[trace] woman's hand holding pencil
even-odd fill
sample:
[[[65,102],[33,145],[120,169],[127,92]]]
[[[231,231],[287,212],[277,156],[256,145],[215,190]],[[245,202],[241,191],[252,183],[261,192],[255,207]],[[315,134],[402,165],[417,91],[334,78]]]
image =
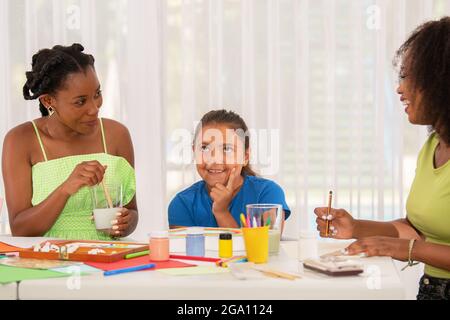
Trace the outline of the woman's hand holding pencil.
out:
[[[79,163],[75,168],[67,179],[60,187],[63,192],[70,196],[74,194],[83,187],[88,186],[93,186],[98,184],[102,182],[106,170],[106,166],[104,166],[97,161],[87,161]]]
[[[350,214],[346,211],[342,209],[336,209],[325,207],[319,207],[314,209],[314,213],[317,215],[316,221],[317,225],[317,229],[320,233],[320,237],[329,237],[339,239],[351,239],[353,238],[356,222]],[[328,236],[326,231],[327,227],[327,222],[329,227],[329,231]]]

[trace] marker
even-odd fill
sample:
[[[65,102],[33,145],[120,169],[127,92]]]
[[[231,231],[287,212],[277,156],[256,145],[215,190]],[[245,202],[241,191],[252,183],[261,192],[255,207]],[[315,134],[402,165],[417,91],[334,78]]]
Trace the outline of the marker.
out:
[[[258,227],[258,225],[255,217],[253,217],[253,227],[256,228]]]
[[[148,255],[151,252],[148,250],[144,251],[138,252],[137,253],[127,254],[125,257],[125,259],[130,259],[142,256]]]
[[[271,222],[271,220],[270,216],[269,216],[266,222],[266,226],[270,226]]]
[[[248,227],[247,226],[245,219],[245,217],[243,213],[241,213],[240,217],[241,223],[244,228]]]
[[[247,214],[246,220],[247,224],[247,227],[250,228],[252,227],[251,224],[249,215]]]
[[[116,275],[117,274],[125,273],[150,269],[155,267],[155,264],[151,263],[152,264],[147,264],[139,266],[132,267],[114,270],[104,272],[104,276]]]

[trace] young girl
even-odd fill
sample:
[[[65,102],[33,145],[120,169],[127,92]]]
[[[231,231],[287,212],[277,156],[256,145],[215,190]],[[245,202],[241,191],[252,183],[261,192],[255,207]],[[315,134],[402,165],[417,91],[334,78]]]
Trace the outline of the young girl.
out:
[[[246,213],[246,205],[262,203],[283,205],[283,221],[289,217],[290,211],[286,203],[284,193],[280,186],[272,181],[258,177],[249,165],[249,142],[248,129],[243,119],[234,112],[223,110],[211,111],[204,115],[195,131],[193,146],[196,162],[197,170],[202,180],[176,195],[169,205],[169,224],[171,228],[186,226],[221,227],[239,228],[240,213]]]

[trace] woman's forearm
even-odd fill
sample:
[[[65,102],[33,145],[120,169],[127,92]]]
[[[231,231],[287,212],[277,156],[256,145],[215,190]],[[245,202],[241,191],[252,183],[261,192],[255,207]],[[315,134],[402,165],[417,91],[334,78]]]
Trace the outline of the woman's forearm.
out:
[[[383,236],[406,239],[413,239],[420,240],[421,236],[415,228],[411,224],[407,218],[404,218],[393,221],[379,222],[375,221],[361,220],[355,220],[355,225],[353,235],[357,239],[374,236]]]
[[[355,220],[355,224],[353,234],[353,238],[358,239],[375,236],[382,236],[398,238],[399,237],[399,233],[397,229],[392,222],[381,222],[365,220]]]
[[[11,231],[13,236],[42,236],[51,228],[64,208],[70,196],[70,194],[64,191],[63,187],[61,185],[43,201],[39,204],[15,214],[10,221]]]
[[[450,246],[431,243],[428,243],[422,240],[415,242],[411,255],[412,260],[419,261],[437,268],[444,269],[450,272]]]

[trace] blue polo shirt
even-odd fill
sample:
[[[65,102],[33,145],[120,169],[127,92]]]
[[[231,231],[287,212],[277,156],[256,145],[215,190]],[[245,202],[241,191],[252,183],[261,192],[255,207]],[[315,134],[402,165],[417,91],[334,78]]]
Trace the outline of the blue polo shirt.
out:
[[[205,181],[201,180],[190,187],[178,193],[171,202],[168,209],[169,221],[169,226],[189,226],[218,227],[218,226],[212,211],[212,207],[213,201],[209,195]],[[240,190],[232,200],[229,206],[229,210],[236,222],[240,225],[240,221],[239,217],[241,213],[246,213],[246,204],[281,204],[285,213],[286,220],[290,215],[290,210],[286,203],[284,193],[280,186],[271,180],[253,176],[245,176],[243,184]]]

